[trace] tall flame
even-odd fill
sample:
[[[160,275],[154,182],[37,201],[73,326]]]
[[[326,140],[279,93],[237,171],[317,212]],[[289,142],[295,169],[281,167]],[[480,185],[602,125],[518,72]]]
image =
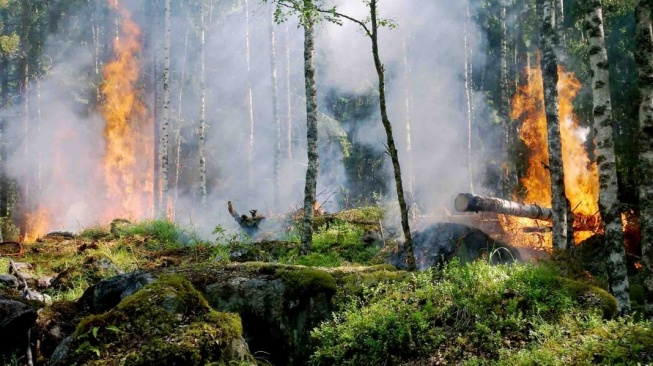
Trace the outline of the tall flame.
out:
[[[559,66],[558,73],[559,112],[563,161],[563,166],[565,177],[565,189],[576,219],[574,223],[575,233],[574,238],[577,243],[602,230],[598,205],[599,189],[597,165],[589,159],[585,145],[589,130],[582,130],[573,109],[573,102],[582,86],[572,73]],[[524,202],[551,207],[551,190],[548,166],[549,159],[547,135],[547,125],[543,102],[544,98],[541,70],[538,66],[528,70],[529,83],[519,88],[519,92],[513,97],[511,118],[522,120],[522,125],[519,135],[530,151],[528,171],[521,182],[526,191]],[[509,233],[518,237],[516,245],[551,247],[551,235],[545,233],[538,235],[524,234],[522,228],[535,226],[533,220],[511,217],[501,217],[502,223]]]
[[[102,87],[103,104],[100,110],[106,121],[104,133],[106,144],[106,151],[103,161],[103,173],[106,186],[106,197],[109,204],[103,218],[107,220],[118,216],[140,218],[151,216],[153,193],[153,173],[151,167],[153,160],[153,133],[152,122],[148,116],[146,108],[141,99],[140,91],[136,86],[139,77],[140,65],[137,57],[141,50],[140,37],[140,30],[127,10],[121,7],[118,0],[108,0],[111,7],[120,13],[122,20],[122,28],[113,43],[116,55],[115,59],[104,67],[103,72],[105,81]]]

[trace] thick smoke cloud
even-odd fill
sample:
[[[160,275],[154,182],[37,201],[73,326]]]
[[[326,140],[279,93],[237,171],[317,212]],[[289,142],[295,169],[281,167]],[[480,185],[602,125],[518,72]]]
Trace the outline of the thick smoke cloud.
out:
[[[179,192],[170,194],[177,202],[175,219],[195,226],[208,235],[216,224],[235,230],[236,225],[226,212],[226,202],[230,199],[241,212],[257,207],[261,213],[286,212],[302,205],[306,164],[303,59],[303,33],[294,17],[285,24],[274,25],[282,138],[281,208],[274,210],[272,198],[273,159],[276,141],[276,128],[272,115],[270,48],[271,6],[249,0],[250,28],[250,63],[248,72],[246,58],[246,24],[244,14],[244,1],[214,3],[210,8],[206,47],[208,209],[199,210],[199,167],[197,130],[199,115],[199,18],[196,10],[181,2],[173,1],[171,64],[171,165],[175,164],[177,151],[174,131],[178,127],[181,133]],[[406,151],[406,119],[410,117],[416,198],[427,213],[441,213],[457,192],[469,190],[469,178],[466,164],[467,124],[465,108],[463,35],[466,16],[465,3],[440,0],[386,0],[380,2],[380,17],[395,20],[399,28],[380,30],[380,55],[386,67],[388,107],[403,166],[404,177],[408,178],[409,160]],[[101,221],[103,209],[93,198],[103,194],[97,176],[104,149],[102,117],[85,101],[94,87],[74,85],[94,70],[93,50],[79,42],[60,42],[69,35],[60,32],[49,36],[46,54],[63,53],[57,57],[51,71],[41,82],[40,108],[44,117],[40,133],[32,130],[27,142],[20,121],[21,107],[5,112],[3,117],[9,121],[6,137],[15,142],[7,162],[7,172],[22,184],[29,174],[29,184],[34,188],[34,172],[38,166],[37,153],[23,154],[21,144],[26,143],[29,150],[41,151],[43,204],[54,212],[56,224],[48,228],[75,230]],[[317,28],[316,53],[321,112],[329,114],[324,98],[327,89],[352,94],[363,94],[375,90],[377,83],[369,40],[355,24],[345,21],[343,26],[323,22]],[[318,189],[328,211],[340,207],[339,189],[348,185],[341,150],[337,143],[321,134],[321,176]],[[155,30],[153,17],[144,1],[128,1],[128,6],[143,33],[144,49],[141,56],[143,86],[151,82],[152,43],[147,36]],[[376,112],[369,116],[371,129],[349,134],[355,142],[383,151],[386,136]],[[248,145],[249,121],[247,80],[252,86],[254,122],[253,191],[248,190]],[[362,19],[368,16],[362,1],[339,0],[334,3],[340,12]],[[292,159],[286,158],[285,128],[289,117],[292,121]],[[113,32],[116,17],[104,8],[104,32]],[[92,21],[95,8],[78,9],[77,22]],[[141,95],[152,112],[155,95],[150,88]],[[478,52],[480,45],[474,36],[469,38],[470,46]],[[388,186],[394,188],[391,169],[387,169]],[[107,51],[104,63],[110,61],[111,46],[102,44]],[[406,95],[411,97],[411,107],[407,114]],[[469,34],[479,34],[472,23]],[[177,179],[173,167],[170,181]],[[289,96],[291,115],[286,112]],[[287,46],[290,64],[285,60]]]

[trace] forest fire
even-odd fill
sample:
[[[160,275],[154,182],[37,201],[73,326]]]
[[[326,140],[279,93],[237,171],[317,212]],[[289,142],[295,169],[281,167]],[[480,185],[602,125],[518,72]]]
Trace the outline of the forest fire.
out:
[[[581,87],[580,83],[573,74],[559,67],[558,72],[559,79],[558,83],[561,131],[566,193],[571,205],[575,218],[574,226],[575,232],[574,237],[576,244],[602,231],[598,204],[599,190],[597,164],[589,159],[585,145],[587,134],[579,125],[573,110],[573,102]],[[528,170],[526,175],[521,181],[526,193],[523,202],[551,207],[551,191],[549,173],[547,168],[548,158],[547,126],[544,109],[542,76],[539,66],[528,70],[530,83],[521,87],[513,99],[511,118],[521,120],[520,137],[530,151]],[[552,246],[552,235],[545,230],[536,234],[523,232],[527,228],[531,228],[539,223],[531,219],[505,216],[500,218],[504,230],[512,236],[516,245],[543,248],[549,250]]]
[[[140,66],[137,57],[141,49],[139,28],[131,18],[129,12],[120,6],[118,0],[108,0],[111,7],[120,13],[122,22],[121,34],[114,39],[115,60],[104,67],[104,84],[101,89],[103,98],[101,112],[107,122],[104,132],[106,151],[103,161],[103,175],[106,186],[107,208],[102,219],[107,220],[117,217],[143,218],[151,215],[153,195],[153,172],[151,166],[153,162],[153,127],[145,106],[141,100],[136,84],[139,77]]]
[[[51,223],[51,219],[49,211],[45,207],[41,206],[34,211],[26,215],[25,221],[26,221],[24,236],[22,241],[30,243],[36,241],[40,237],[45,234],[49,227]]]

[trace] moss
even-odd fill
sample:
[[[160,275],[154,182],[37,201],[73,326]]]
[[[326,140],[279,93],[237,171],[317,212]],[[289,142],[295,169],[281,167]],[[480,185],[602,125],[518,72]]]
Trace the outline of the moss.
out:
[[[332,275],[322,270],[307,268],[301,268],[289,269],[281,268],[276,270],[276,275],[283,280],[286,286],[286,292],[287,298],[301,297],[305,295],[309,296],[318,293],[325,292],[330,296],[336,293],[337,289],[336,283]]]
[[[88,239],[96,241],[111,236],[111,233],[109,228],[102,226],[98,226],[89,228],[83,230],[79,235],[82,238]]]
[[[601,311],[604,318],[609,319],[614,318],[617,314],[617,302],[615,298],[606,291],[595,286],[589,285],[585,283],[564,278],[559,278],[561,289],[574,296],[580,305],[586,308],[599,308]]]
[[[146,286],[139,292],[125,299],[115,308],[107,313],[89,316],[83,319],[76,328],[72,349],[76,350],[68,361],[82,363],[94,360],[103,360],[108,365],[116,365],[123,359],[125,365],[203,365],[210,361],[229,360],[232,356],[233,342],[240,340],[242,329],[239,316],[235,314],[214,312],[203,297],[186,279],[176,275],[162,275],[158,280]]]

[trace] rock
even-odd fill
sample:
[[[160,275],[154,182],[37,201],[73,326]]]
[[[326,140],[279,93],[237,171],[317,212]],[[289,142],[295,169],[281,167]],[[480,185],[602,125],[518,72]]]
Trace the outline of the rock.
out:
[[[18,288],[21,284],[21,282],[15,276],[11,275],[0,275],[0,286],[3,286],[11,288]]]
[[[95,314],[104,312],[116,306],[125,298],[135,293],[148,284],[155,280],[151,273],[139,271],[117,276],[104,280],[91,287],[86,290],[78,302],[79,306],[86,311]]]
[[[241,316],[245,335],[252,352],[266,354],[270,363],[281,365],[304,365],[310,354],[310,331],[332,315],[333,308],[331,300],[336,291],[335,279],[328,272],[300,267],[289,267],[270,265],[262,265],[258,267],[241,265],[228,267],[223,271],[211,272],[205,277],[206,285],[197,284],[198,289],[204,293],[210,305],[217,310],[237,313]]]
[[[0,354],[5,355],[13,353],[22,354],[27,343],[27,332],[34,324],[37,318],[37,312],[29,306],[20,302],[12,300],[0,299]]]
[[[64,360],[70,352],[70,346],[73,341],[73,337],[69,336],[64,339],[56,348],[50,358],[49,366],[65,366]]]
[[[23,290],[23,292],[22,297],[27,300],[38,301],[44,303],[50,303],[52,299],[49,295],[41,293],[28,287]]]
[[[488,261],[493,264],[500,263],[510,263],[514,261],[521,261],[521,257],[516,249],[506,244],[497,242],[481,231],[464,225],[451,223],[439,223],[430,226],[420,231],[413,233],[412,237],[413,243],[413,249],[417,265],[419,270],[424,270],[448,261],[455,257],[464,263],[491,256]],[[406,256],[402,243],[398,243],[384,249],[381,254],[385,256],[386,262],[402,269],[406,268]]]
[[[37,286],[42,289],[46,289],[50,287],[53,279],[53,277],[49,276],[44,276],[37,279]]]
[[[162,274],[158,279],[145,286],[138,292],[122,300],[117,306],[103,314],[87,316],[80,322],[71,340],[56,349],[51,359],[51,364],[64,365],[79,364],[87,364],[101,353],[103,362],[109,365],[178,365],[199,366],[211,364],[225,365],[234,363],[243,364],[243,360],[253,362],[253,357],[248,353],[242,337],[242,326],[238,315],[219,312],[211,309],[204,297],[186,280],[178,275]]]

